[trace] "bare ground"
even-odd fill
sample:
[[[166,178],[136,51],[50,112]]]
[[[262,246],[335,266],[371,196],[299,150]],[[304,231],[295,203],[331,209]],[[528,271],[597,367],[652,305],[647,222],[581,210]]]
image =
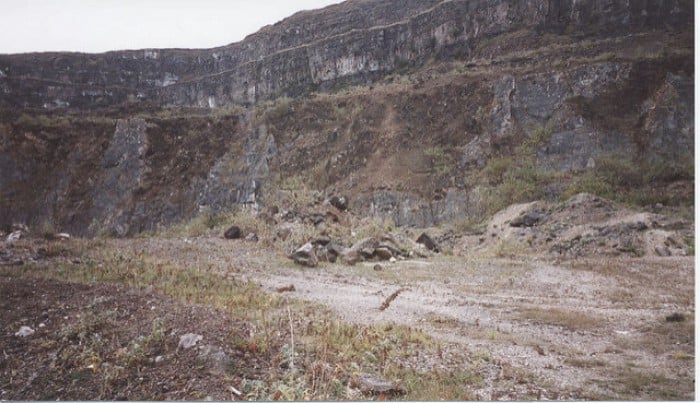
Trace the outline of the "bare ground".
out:
[[[375,262],[348,266],[327,263],[315,268],[303,268],[258,244],[214,238],[153,238],[107,241],[84,251],[84,257],[99,261],[106,253],[145,254],[157,262],[172,262],[242,280],[251,280],[260,284],[262,292],[274,294],[279,287],[293,284],[295,291],[284,295],[326,306],[340,318],[351,323],[390,323],[422,329],[443,343],[439,351],[417,351],[415,357],[405,357],[405,364],[449,371],[473,367],[481,379],[472,388],[474,399],[486,400],[531,399],[587,399],[694,400],[694,257],[616,257],[563,260],[527,255],[496,258],[489,256],[446,256],[381,264],[381,270],[374,270]],[[75,313],[68,308],[45,308],[71,306],[85,308],[100,295],[134,302],[130,321],[139,316],[137,307],[162,297],[150,291],[147,296],[125,287],[112,289],[107,285],[77,285],[59,282],[35,284],[40,280],[2,277],[3,302],[3,373],[13,375],[0,386],[3,399],[32,398],[144,398],[165,399],[214,397],[220,399],[236,398],[226,387],[226,381],[235,386],[247,375],[236,369],[217,377],[195,375],[197,371],[178,379],[176,368],[146,377],[170,379],[158,393],[129,381],[133,393],[122,395],[61,394],[54,384],[51,395],[39,395],[36,382],[50,382],[41,371],[25,369],[14,355],[34,341],[12,335],[22,323],[37,325],[47,311],[50,318],[38,334],[46,334],[50,327]],[[177,357],[188,352],[177,350],[175,335],[197,327],[217,335],[212,338],[233,357],[241,356],[222,340],[232,338],[231,329],[246,327],[223,313],[195,313],[209,308],[184,305],[169,300],[162,313],[173,336],[161,345],[166,357]],[[51,367],[40,348],[21,360],[35,360],[38,368]],[[37,289],[41,289],[43,305],[35,301]],[[680,314],[681,321],[666,320],[672,314]],[[259,371],[269,370],[263,356]],[[186,317],[173,312],[193,311]],[[386,299],[400,289],[394,300]],[[58,338],[43,343],[60,343]]]

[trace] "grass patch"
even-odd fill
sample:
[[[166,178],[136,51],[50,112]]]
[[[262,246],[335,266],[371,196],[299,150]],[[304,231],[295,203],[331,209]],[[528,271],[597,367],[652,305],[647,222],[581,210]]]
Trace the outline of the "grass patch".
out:
[[[599,359],[577,358],[569,357],[564,360],[564,363],[571,366],[581,368],[595,368],[604,367],[608,365],[606,361]]]
[[[603,320],[581,312],[572,310],[565,310],[557,308],[549,308],[529,307],[524,308],[519,311],[521,317],[527,320],[537,322],[548,325],[560,326],[572,330],[577,330],[588,329],[599,326]]]
[[[658,203],[669,205],[684,204],[693,200],[678,200],[677,195],[669,194],[663,185],[678,180],[694,180],[694,161],[690,159],[681,159],[672,162],[663,160],[651,161],[644,159],[638,160],[615,154],[597,156],[594,168],[574,178],[561,195],[563,201],[578,193],[585,192],[623,203],[637,205],[646,205]]]
[[[325,308],[293,300],[285,296],[264,292],[257,284],[214,273],[210,268],[181,266],[174,262],[157,260],[144,251],[112,250],[101,247],[85,254],[80,264],[25,265],[20,267],[0,268],[0,275],[35,276],[78,282],[104,282],[122,284],[134,287],[147,287],[186,303],[204,304],[224,310],[248,322],[248,332],[229,341],[234,348],[263,358],[270,368],[264,379],[245,379],[239,387],[248,399],[265,400],[285,399],[292,400],[314,399],[337,400],[359,397],[349,393],[352,380],[361,372],[375,374],[390,380],[400,380],[406,392],[399,397],[411,400],[443,399],[470,400],[474,398],[471,389],[482,380],[471,368],[467,357],[458,369],[439,369],[421,357],[441,355],[442,345],[419,329],[391,324],[362,325],[345,323]],[[116,357],[118,365],[105,369],[106,385],[122,382],[136,369],[150,363],[149,358],[164,347],[164,331],[159,322],[154,322],[150,333],[139,337],[120,350]],[[66,337],[83,340],[80,352],[83,368],[92,365],[96,368],[104,359],[93,353],[99,349],[90,347],[93,335],[111,317],[92,312],[66,330]],[[89,372],[75,376],[93,375]]]

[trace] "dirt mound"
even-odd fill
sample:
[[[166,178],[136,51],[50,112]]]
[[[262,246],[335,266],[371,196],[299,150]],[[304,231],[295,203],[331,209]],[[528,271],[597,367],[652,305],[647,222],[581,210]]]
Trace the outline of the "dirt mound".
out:
[[[246,324],[237,322],[223,312],[204,306],[183,305],[155,293],[106,284],[82,284],[32,278],[0,277],[0,313],[4,319],[0,329],[0,343],[4,352],[4,359],[0,361],[0,398],[12,400],[52,400],[58,398],[72,400],[197,400],[201,399],[228,400],[233,398],[230,387],[245,377],[253,378],[267,371],[265,357],[255,356],[231,347],[231,339],[245,336]],[[180,337],[191,332],[203,336],[196,346],[186,349],[178,346]],[[35,332],[23,338],[16,333],[25,325]]]
[[[624,254],[636,256],[652,255],[665,256],[684,256],[688,254],[693,224],[683,220],[670,218],[660,214],[629,209],[605,199],[582,192],[563,202],[553,203],[540,201],[512,205],[494,215],[482,233],[465,237],[458,248],[464,251],[473,250],[494,250],[502,253],[525,251],[542,252],[569,257],[598,255],[615,256]]]

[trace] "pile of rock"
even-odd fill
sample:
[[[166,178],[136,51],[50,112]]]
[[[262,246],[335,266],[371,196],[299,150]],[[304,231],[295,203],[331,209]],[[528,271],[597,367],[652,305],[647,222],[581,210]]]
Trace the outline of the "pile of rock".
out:
[[[393,261],[415,257],[428,257],[430,253],[439,251],[439,246],[431,237],[423,232],[416,242],[403,240],[402,244],[408,244],[408,248],[401,246],[394,235],[385,234],[380,237],[368,237],[360,240],[348,247],[344,247],[341,243],[332,241],[330,237],[322,236],[306,243],[294,250],[288,257],[298,264],[310,267],[314,267],[324,261],[334,263],[339,259],[343,264],[354,265],[363,261]]]
[[[656,213],[631,210],[608,200],[582,192],[561,203],[550,203],[541,201],[512,205],[494,215],[482,233],[466,238],[464,249],[493,248],[502,248],[505,243],[512,250],[539,252],[546,252],[567,257],[594,255],[621,255],[640,256],[647,255],[670,256],[687,254],[685,239],[692,235],[690,223],[672,219]],[[478,242],[472,241],[476,237]]]

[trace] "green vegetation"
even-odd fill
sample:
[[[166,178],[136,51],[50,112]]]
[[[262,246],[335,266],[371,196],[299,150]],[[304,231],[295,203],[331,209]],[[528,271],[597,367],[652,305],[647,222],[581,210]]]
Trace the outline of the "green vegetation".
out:
[[[611,200],[634,205],[645,205],[657,203],[672,205],[692,202],[693,195],[689,194],[690,200],[678,200],[677,196],[666,191],[662,185],[669,183],[675,180],[694,180],[694,161],[690,158],[673,162],[661,160],[654,161],[630,159],[620,155],[610,154],[596,158],[594,168],[574,178],[562,195],[564,199],[581,192],[591,193]]]

